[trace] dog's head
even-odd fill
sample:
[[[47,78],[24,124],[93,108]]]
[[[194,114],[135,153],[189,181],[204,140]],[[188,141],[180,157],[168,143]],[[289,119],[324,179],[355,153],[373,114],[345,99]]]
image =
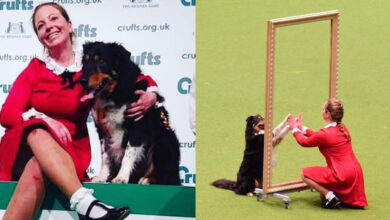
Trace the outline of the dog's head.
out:
[[[249,116],[246,120],[247,124],[246,125],[246,133],[247,137],[249,135],[251,136],[255,134],[255,133],[260,134],[264,134],[264,125],[265,121],[263,117],[259,114],[253,116]]]
[[[84,53],[82,61],[83,67],[83,73],[79,80],[82,85],[88,94],[81,99],[84,101],[96,97],[96,96],[105,94],[107,96],[115,92],[119,93],[123,92],[130,95],[133,92],[136,81],[141,72],[140,68],[130,60],[131,53],[122,46],[116,43],[89,42],[83,45],[83,49]]]

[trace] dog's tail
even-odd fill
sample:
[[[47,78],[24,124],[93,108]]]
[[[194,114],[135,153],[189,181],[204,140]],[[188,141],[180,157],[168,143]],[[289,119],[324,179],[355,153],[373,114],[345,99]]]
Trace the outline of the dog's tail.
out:
[[[216,180],[210,184],[218,188],[233,190],[235,189],[236,182],[234,181],[229,180],[225,179],[218,179],[220,180]]]

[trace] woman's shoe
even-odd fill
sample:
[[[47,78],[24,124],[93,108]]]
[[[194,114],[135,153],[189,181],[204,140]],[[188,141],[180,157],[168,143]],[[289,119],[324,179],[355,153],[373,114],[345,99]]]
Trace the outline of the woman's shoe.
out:
[[[94,200],[90,205],[87,210],[86,215],[82,215],[78,214],[80,220],[122,220],[127,217],[130,213],[130,208],[128,207],[114,208],[116,207],[110,208],[109,208],[103,204],[98,200]],[[103,216],[98,218],[93,218],[89,216],[91,211],[94,206],[98,206],[102,208],[108,212]]]
[[[324,206],[322,207],[326,209],[331,209],[337,207],[341,202],[335,195],[331,200],[327,200]]]

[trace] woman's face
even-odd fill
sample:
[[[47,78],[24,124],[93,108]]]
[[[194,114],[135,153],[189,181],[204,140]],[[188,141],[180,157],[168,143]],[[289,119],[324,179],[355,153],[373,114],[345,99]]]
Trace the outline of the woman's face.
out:
[[[73,31],[72,24],[66,20],[62,15],[59,10],[49,5],[40,7],[35,15],[35,29],[36,27],[38,37],[41,43],[50,50],[54,49],[58,46],[63,44],[70,43],[70,35]]]
[[[330,116],[330,114],[327,110],[326,112],[327,101],[325,101],[325,102],[322,109],[322,116],[325,121],[329,120]]]

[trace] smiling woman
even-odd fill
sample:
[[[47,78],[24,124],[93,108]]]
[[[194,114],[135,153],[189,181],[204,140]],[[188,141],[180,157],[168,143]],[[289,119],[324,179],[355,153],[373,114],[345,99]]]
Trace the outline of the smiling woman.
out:
[[[68,66],[74,62],[74,56],[72,48],[72,41],[73,29],[72,24],[68,15],[65,10],[60,6],[56,4],[51,4],[49,5],[43,5],[36,7],[36,8],[33,14],[32,19],[34,30],[43,46],[51,51],[51,55],[61,66]]]
[[[71,209],[78,212],[80,219],[122,219],[129,215],[131,210],[127,207],[115,208],[98,201],[92,194],[94,190],[84,188],[80,181],[88,180],[86,173],[91,157],[88,133],[86,122],[90,108],[90,104],[79,102],[84,93],[81,85],[74,83],[78,80],[82,73],[81,53],[73,51],[72,42],[73,28],[67,12],[58,4],[50,2],[38,5],[33,12],[32,23],[39,40],[45,48],[47,53],[41,58],[33,58],[27,67],[17,78],[1,110],[0,117],[0,123],[7,129],[0,143],[0,181],[19,180],[18,184],[3,219],[31,219],[36,211],[40,208],[49,182],[54,183],[70,200]],[[135,118],[141,116],[155,103],[156,93],[146,93],[129,110]],[[151,78],[148,82],[148,86],[157,86]]]

